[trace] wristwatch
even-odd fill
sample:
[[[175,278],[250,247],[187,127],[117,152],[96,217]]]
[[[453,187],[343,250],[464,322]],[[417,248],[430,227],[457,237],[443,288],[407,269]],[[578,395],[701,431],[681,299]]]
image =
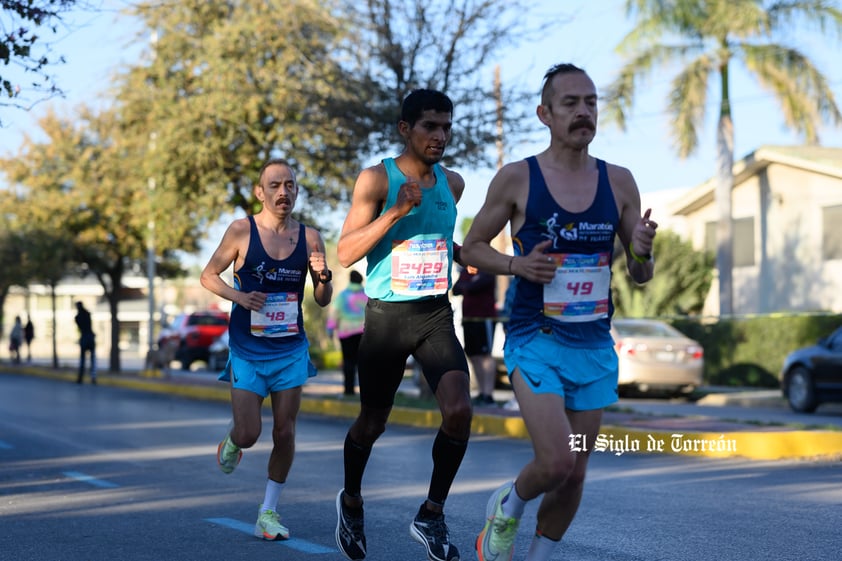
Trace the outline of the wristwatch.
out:
[[[332,271],[328,269],[326,269],[326,270],[320,273],[319,276],[319,282],[323,284],[325,284],[332,281]]]

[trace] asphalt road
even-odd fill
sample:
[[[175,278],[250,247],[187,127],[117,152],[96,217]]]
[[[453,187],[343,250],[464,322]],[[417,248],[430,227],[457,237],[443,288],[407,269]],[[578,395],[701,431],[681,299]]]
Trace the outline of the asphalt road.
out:
[[[643,397],[621,398],[613,408],[650,415],[713,418],[760,425],[765,424],[788,425],[806,427],[842,427],[842,403],[821,404],[816,412],[809,414],[792,412],[778,390],[759,389],[707,388],[710,394],[698,402],[691,401],[685,398],[660,399]],[[171,375],[174,381],[185,380],[216,380],[217,373],[197,368],[193,371],[172,370]],[[340,372],[328,370],[309,380],[307,384],[316,385],[336,386],[336,392],[341,391],[342,377]],[[504,403],[513,397],[512,391],[496,389],[493,394],[498,403]],[[413,392],[417,390],[408,377],[401,387],[402,391]]]
[[[335,494],[342,484],[342,444],[349,420],[305,415],[299,419],[296,460],[282,498],[281,513],[294,538],[286,542],[265,542],[250,535],[263,492],[270,442],[267,430],[232,475],[223,475],[215,464],[215,448],[228,423],[229,409],[226,403],[197,401],[115,387],[82,385],[31,377],[0,374],[0,561],[199,560],[341,560],[334,543]],[[842,516],[842,465],[836,462],[712,460],[679,455],[594,453],[581,511],[553,559],[587,561],[705,561],[709,560],[828,561],[838,559]],[[424,549],[409,537],[408,526],[427,490],[433,432],[392,425],[375,447],[364,482],[370,561],[424,561]],[[446,509],[453,540],[463,552],[463,560],[473,559],[473,538],[481,526],[488,493],[515,473],[532,452],[527,441],[488,436],[473,438]],[[538,505],[530,504],[522,524],[514,559],[524,557]]]

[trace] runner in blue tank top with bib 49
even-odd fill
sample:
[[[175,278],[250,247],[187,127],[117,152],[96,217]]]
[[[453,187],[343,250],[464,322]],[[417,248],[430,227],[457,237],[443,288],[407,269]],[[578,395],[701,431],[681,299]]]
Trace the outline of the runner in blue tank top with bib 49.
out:
[[[514,275],[513,299],[503,355],[522,415],[533,443],[534,457],[516,477],[492,493],[484,517],[485,523],[475,542],[479,561],[511,561],[517,528],[526,503],[542,495],[536,527],[525,561],[547,561],[573,519],[582,497],[589,447],[599,433],[603,408],[617,400],[617,358],[609,331],[613,308],[610,285],[615,236],[622,242],[630,276],[640,284],[653,278],[652,246],[657,226],[648,210],[641,216],[639,191],[629,170],[592,157],[587,150],[596,133],[598,92],[586,72],[570,64],[560,64],[547,71],[537,115],[550,132],[550,146],[538,155],[503,166],[492,180],[485,202],[466,237],[462,252],[464,262],[491,273]],[[514,255],[501,254],[489,243],[510,223]]]

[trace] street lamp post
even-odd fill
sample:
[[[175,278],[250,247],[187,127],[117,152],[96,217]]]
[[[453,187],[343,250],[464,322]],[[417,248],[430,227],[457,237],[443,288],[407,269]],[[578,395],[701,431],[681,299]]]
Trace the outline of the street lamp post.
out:
[[[155,299],[156,254],[155,247],[155,223],[154,214],[156,179],[151,173],[148,179],[148,187],[149,207],[148,211],[147,266],[148,290],[148,318],[147,341],[148,345],[147,356],[147,367],[155,367],[157,364],[149,364],[155,355],[155,312],[156,308]],[[153,30],[150,38],[152,62],[155,60],[158,37],[157,30]],[[152,131],[149,137],[149,155],[154,152],[156,145],[156,132]]]
[[[154,203],[154,196],[156,185],[155,177],[149,177],[148,184],[150,203],[150,212],[148,222],[147,255],[148,299],[148,357],[152,357],[155,350],[154,345],[155,310],[156,310],[154,284],[156,272],[155,231],[155,222],[153,213],[151,207]],[[154,132],[152,141],[154,144]]]

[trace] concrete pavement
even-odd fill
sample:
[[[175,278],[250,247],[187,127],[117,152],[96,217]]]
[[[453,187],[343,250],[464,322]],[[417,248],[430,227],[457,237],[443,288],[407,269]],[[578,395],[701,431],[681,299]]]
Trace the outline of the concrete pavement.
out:
[[[608,409],[604,415],[601,433],[593,443],[574,436],[570,446],[599,453],[659,453],[704,456],[715,458],[736,457],[760,460],[791,459],[842,459],[842,430],[740,421],[707,414],[656,415],[639,411],[624,403]],[[116,374],[100,373],[98,384],[176,395],[188,398],[229,401],[228,385],[217,381],[214,373],[132,369]],[[328,370],[321,372],[305,386],[301,412],[354,419],[359,411],[359,400],[342,396],[341,372]],[[473,433],[526,439],[529,435],[519,412],[500,407],[478,406],[474,410]],[[738,405],[742,407],[781,406],[783,402],[776,390],[742,391],[723,391],[710,394],[698,401],[697,405]],[[416,406],[397,405],[393,410],[389,422],[420,427],[438,428],[441,415],[432,403]],[[1,365],[0,372],[34,375],[74,383],[77,375],[71,368],[53,369],[44,365]],[[417,386],[408,375],[399,391],[412,403],[419,393]],[[511,392],[497,390],[494,398],[500,403],[512,398]]]

